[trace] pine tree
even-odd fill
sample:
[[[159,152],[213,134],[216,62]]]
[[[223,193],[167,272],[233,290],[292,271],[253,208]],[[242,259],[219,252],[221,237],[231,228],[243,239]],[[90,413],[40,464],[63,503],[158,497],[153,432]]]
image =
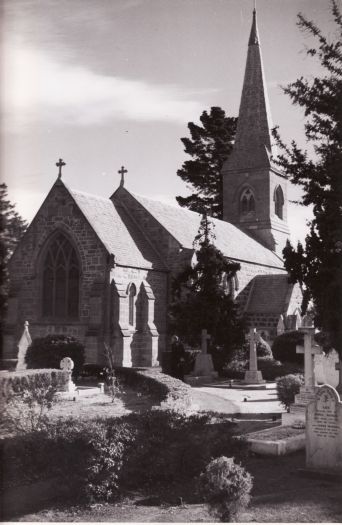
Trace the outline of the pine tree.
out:
[[[169,309],[170,323],[171,330],[179,336],[186,343],[192,346],[200,346],[201,330],[206,328],[211,336],[212,346],[221,349],[227,358],[229,353],[238,345],[243,343],[243,335],[245,324],[243,320],[238,314],[237,308],[226,286],[240,268],[239,264],[228,260],[213,244],[214,240],[213,226],[205,213],[202,218],[198,234],[194,240],[195,258],[195,264],[186,268],[173,282],[172,302]]]
[[[177,171],[177,175],[184,181],[189,184],[193,191],[189,197],[176,197],[178,203],[182,206],[201,213],[205,210],[209,210],[212,217],[222,218],[223,211],[223,198],[222,165],[231,152],[236,130],[237,119],[226,116],[224,110],[218,107],[212,107],[209,113],[203,112],[200,119],[202,125],[198,125],[191,122],[187,123],[191,138],[186,137],[181,139],[185,147],[185,152],[192,157],[192,160],[187,160],[183,163],[182,168]]]
[[[314,153],[313,159],[293,141],[289,147],[282,142],[277,129],[273,132],[283,153],[279,156],[279,164],[289,175],[293,183],[301,186],[304,191],[301,205],[313,205],[314,217],[310,224],[310,229],[305,241],[305,245],[299,244],[295,249],[289,242],[284,250],[285,266],[294,282],[299,282],[304,292],[302,309],[304,314],[311,300],[315,313],[315,324],[329,335],[332,346],[342,355],[342,37],[342,16],[336,0],[331,0],[331,9],[336,25],[337,33],[335,41],[329,42],[317,25],[300,14],[298,16],[298,26],[316,39],[317,45],[307,50],[309,57],[318,59],[324,71],[323,75],[312,80],[301,78],[284,88],[293,103],[303,108],[306,119],[305,132],[307,141],[313,145]]]
[[[27,228],[27,223],[15,210],[15,205],[9,201],[7,191],[7,185],[3,182],[0,186],[0,318],[3,319],[6,311],[9,285],[7,267],[8,260],[13,252],[16,245]]]

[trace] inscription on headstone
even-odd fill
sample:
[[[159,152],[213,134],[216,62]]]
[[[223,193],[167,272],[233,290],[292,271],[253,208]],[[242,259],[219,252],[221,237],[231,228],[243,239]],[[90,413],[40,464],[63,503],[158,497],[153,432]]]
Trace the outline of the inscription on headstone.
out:
[[[319,386],[314,400],[307,406],[306,421],[306,464],[308,468],[331,470],[337,471],[342,471],[342,404],[336,390],[332,387],[328,385]]]

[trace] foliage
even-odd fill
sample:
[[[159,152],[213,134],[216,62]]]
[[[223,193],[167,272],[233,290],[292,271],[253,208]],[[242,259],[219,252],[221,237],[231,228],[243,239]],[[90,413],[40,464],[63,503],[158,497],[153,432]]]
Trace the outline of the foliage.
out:
[[[63,388],[68,379],[67,373],[61,370],[46,369],[42,369],[38,370],[28,370],[13,372],[2,373],[0,379],[0,400],[4,403],[10,400],[14,395],[18,395],[27,390],[44,388],[47,389],[50,387],[57,390]]]
[[[113,419],[84,421],[69,420],[65,421],[61,420],[51,423],[43,432],[34,432],[11,439],[4,440],[1,445],[6,475],[5,483],[22,485],[23,481],[31,482],[37,479],[60,477],[64,484],[68,484],[70,492],[85,498],[89,501],[113,499],[118,493],[119,487],[119,478],[125,455],[134,439],[134,429],[123,420],[112,418]]]
[[[13,395],[8,399],[5,405],[4,416],[4,420],[6,421],[7,427],[14,431],[21,433],[34,432],[44,430],[48,423],[48,412],[56,402],[56,396],[57,388],[51,385],[45,386],[38,386],[31,384],[23,390],[19,394]]]
[[[192,402],[191,395],[191,387],[183,382],[166,374],[161,373],[159,370],[151,368],[147,369],[121,368],[116,368],[116,374],[123,382],[131,387],[147,394],[154,398],[159,402],[163,402],[173,400],[178,402],[178,407],[181,403],[185,411],[190,408]]]
[[[140,486],[170,485],[175,482],[190,480],[197,477],[211,458],[225,453],[234,454],[244,457],[247,450],[246,443],[233,439],[235,425],[230,422],[225,422],[217,424],[212,423],[209,416],[205,414],[195,414],[187,416],[180,412],[171,410],[153,410],[144,414],[143,418],[133,414],[129,417],[138,430],[135,443],[123,471],[126,487],[130,489]]]
[[[275,359],[284,362],[288,362],[300,364],[303,364],[303,354],[296,354],[296,345],[303,346],[304,342],[304,334],[299,331],[289,331],[291,332],[286,332],[276,337],[272,345],[272,352]]]
[[[235,463],[233,457],[222,456],[211,461],[204,472],[200,475],[200,485],[201,491],[206,501],[208,502],[210,511],[219,518],[221,522],[228,522],[235,521],[241,511],[247,507],[250,501],[250,494],[253,484],[253,478],[243,467]]]
[[[6,183],[1,183],[0,186],[0,329],[7,309],[7,303],[9,288],[9,280],[7,268],[8,261],[13,252],[16,245],[19,241],[27,228],[27,222],[19,215],[15,209],[15,205],[11,203],[8,198],[7,187]],[[0,338],[0,345],[2,345],[2,338]]]
[[[206,215],[203,215],[198,233],[194,242],[195,254],[197,262],[193,267],[189,266],[176,277],[173,282],[172,299],[169,309],[170,330],[181,338],[183,342],[193,347],[201,347],[201,331],[206,328],[211,337],[210,344],[213,349],[221,347],[224,351],[226,358],[233,349],[243,342],[245,322],[238,314],[237,307],[228,292],[229,283],[240,268],[240,264],[229,261],[213,244],[214,237],[211,224]]]
[[[60,368],[60,361],[65,357],[70,357],[74,363],[73,375],[76,377],[80,374],[84,361],[84,345],[73,337],[62,334],[51,334],[44,337],[34,339],[28,348],[25,359],[28,368]]]
[[[182,180],[191,185],[193,192],[189,197],[177,197],[178,202],[181,206],[200,213],[207,209],[213,217],[222,218],[223,214],[223,191],[222,168],[224,162],[231,152],[236,130],[237,119],[226,116],[224,110],[218,107],[212,107],[209,113],[205,110],[200,117],[201,125],[188,122],[191,138],[182,138],[181,140],[185,148],[185,152],[192,157],[191,161],[187,159],[176,173]]]
[[[291,373],[301,373],[304,367],[294,363],[285,362],[283,363],[274,359],[270,359],[269,357],[261,357],[257,359],[257,366],[265,380],[273,381],[277,378]],[[223,368],[222,375],[230,379],[243,379],[246,371],[249,367],[249,361],[245,359],[242,360],[235,357]]]
[[[299,148],[294,140],[289,148],[281,140],[277,130],[273,132],[282,151],[278,163],[291,178],[292,182],[302,187],[304,193],[300,204],[305,206],[312,205],[314,218],[310,223],[310,231],[306,238],[304,247],[300,242],[295,249],[289,242],[284,250],[285,266],[293,282],[299,282],[304,292],[302,308],[304,314],[310,301],[313,301],[315,313],[315,325],[330,334],[332,346],[342,355],[342,224],[342,102],[342,16],[337,0],[331,0],[331,11],[336,24],[336,39],[326,37],[315,23],[307,19],[302,14],[298,14],[298,26],[316,39],[316,45],[306,50],[309,56],[317,58],[323,71],[322,76],[307,80],[302,77],[284,89],[294,104],[303,108],[306,119],[305,130],[307,141],[313,148],[314,154],[310,159],[308,152]]]
[[[172,482],[179,479],[190,480],[199,475],[211,458],[219,455],[232,453],[242,458],[246,455],[248,449],[242,440],[233,439],[234,424],[228,421],[213,425],[207,415],[196,415],[188,417],[173,411],[151,410],[141,415],[133,413],[120,418],[102,419],[85,421],[73,420],[60,420],[53,422],[40,432],[35,432],[0,442],[0,453],[4,459],[5,483],[15,485],[40,479],[56,477],[69,485],[70,493],[83,497],[90,501],[114,500],[124,490],[136,490],[142,487],[161,485],[169,487]]]
[[[303,375],[299,374],[290,374],[280,378],[276,380],[277,395],[280,402],[284,405],[286,409],[289,409],[290,405],[294,403],[295,395],[299,393],[300,387],[304,384],[304,380]]]

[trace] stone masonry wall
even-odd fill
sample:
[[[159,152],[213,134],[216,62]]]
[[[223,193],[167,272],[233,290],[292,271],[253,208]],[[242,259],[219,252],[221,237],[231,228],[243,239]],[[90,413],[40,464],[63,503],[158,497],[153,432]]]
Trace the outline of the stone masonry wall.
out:
[[[86,361],[96,362],[104,335],[106,323],[105,299],[108,292],[109,278],[108,254],[90,226],[63,185],[56,183],[29,228],[10,261],[10,271],[11,287],[5,337],[5,355],[15,357],[17,353],[16,344],[23,328],[24,321],[29,321],[32,338],[58,332],[73,335],[86,344]],[[63,232],[71,241],[79,255],[81,270],[81,278],[79,308],[79,319],[72,322],[62,320],[57,322],[44,318],[41,301],[42,285],[41,280],[44,249],[50,238],[57,231]]]

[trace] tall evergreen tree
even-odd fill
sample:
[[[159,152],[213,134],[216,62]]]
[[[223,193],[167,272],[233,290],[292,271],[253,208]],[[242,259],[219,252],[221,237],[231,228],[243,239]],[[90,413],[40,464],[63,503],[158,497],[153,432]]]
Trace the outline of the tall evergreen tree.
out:
[[[303,246],[299,243],[296,249],[289,242],[284,250],[285,266],[294,282],[299,282],[304,292],[303,305],[303,313],[312,300],[315,313],[315,324],[329,335],[332,346],[342,355],[342,16],[336,0],[331,0],[331,11],[336,24],[336,39],[330,42],[316,24],[301,14],[298,15],[298,26],[315,38],[316,45],[306,51],[308,55],[319,60],[324,72],[322,76],[307,80],[302,77],[284,89],[294,103],[303,108],[306,119],[305,132],[307,141],[313,145],[314,153],[313,159],[293,141],[290,146],[286,146],[281,140],[277,129],[273,132],[283,153],[279,156],[279,164],[290,175],[292,182],[301,186],[304,191],[301,205],[313,205],[314,217],[310,224],[310,230]]]
[[[177,175],[184,181],[189,184],[193,192],[189,197],[176,197],[179,204],[192,210],[201,213],[205,210],[209,210],[212,217],[222,218],[223,208],[223,198],[222,165],[231,152],[236,130],[237,118],[227,117],[222,109],[218,107],[212,107],[209,113],[205,110],[200,117],[201,125],[188,122],[191,138],[186,137],[181,139],[185,148],[185,152],[193,158],[184,162],[181,169],[177,170]]]
[[[195,264],[186,268],[173,282],[173,289],[172,300],[169,310],[171,330],[178,335],[189,345],[200,345],[202,329],[207,329],[211,335],[213,347],[221,348],[227,357],[233,348],[243,343],[243,333],[245,325],[243,320],[238,314],[237,308],[229,292],[229,282],[240,268],[239,264],[228,260],[213,244],[214,239],[213,226],[204,213],[198,233],[194,241],[195,255]]]
[[[21,238],[27,227],[26,221],[16,212],[14,203],[13,205],[8,198],[7,186],[4,182],[0,186],[0,319],[2,320],[6,312],[8,291],[9,285],[8,279],[7,264],[10,257],[17,243]]]

